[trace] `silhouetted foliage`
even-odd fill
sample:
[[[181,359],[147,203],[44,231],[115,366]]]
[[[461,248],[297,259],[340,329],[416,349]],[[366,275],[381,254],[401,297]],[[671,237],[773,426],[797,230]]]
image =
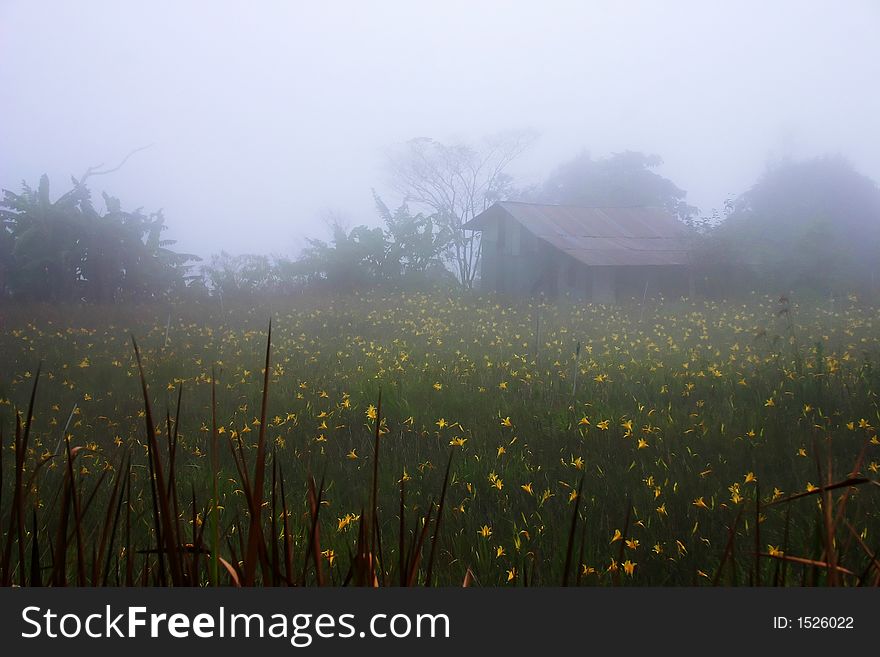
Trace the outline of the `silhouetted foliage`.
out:
[[[211,257],[210,263],[202,268],[205,281],[215,293],[230,297],[244,297],[259,294],[288,294],[302,288],[308,281],[307,271],[300,264],[286,257],[273,255],[245,254],[234,256],[224,251]]]
[[[53,301],[84,300],[103,303],[125,300],[146,300],[173,293],[184,288],[191,279],[189,262],[199,259],[193,255],[176,253],[169,248],[175,241],[162,239],[161,234],[166,228],[162,211],[146,215],[138,209],[132,212],[123,211],[119,200],[103,194],[106,211],[102,214],[92,205],[90,192],[84,184],[74,179],[72,189],[52,202],[48,177],[43,175],[36,190],[24,182],[20,194],[5,190],[0,209],[1,234],[0,245],[0,291],[3,296],[24,300]]]
[[[377,210],[384,223],[385,228],[357,226],[349,230],[336,221],[331,227],[332,235],[330,242],[314,239],[309,239],[309,245],[296,265],[308,281],[322,281],[334,289],[347,290],[379,284],[415,284],[452,278],[451,273],[444,267],[441,256],[450,241],[450,230],[437,220],[436,215],[412,214],[405,203],[392,212],[378,196],[374,194]]]
[[[448,231],[437,227],[436,217],[411,213],[405,203],[392,212],[379,196],[374,194],[377,210],[384,223],[384,228],[361,225],[348,229],[339,220],[330,224],[331,240],[308,239],[308,245],[297,260],[282,257],[247,254],[234,256],[225,252],[212,256],[210,263],[203,268],[204,277],[215,294],[227,297],[260,294],[288,294],[311,287],[329,288],[340,292],[379,286],[414,286],[452,280],[452,275],[443,264],[441,256],[449,240]]]

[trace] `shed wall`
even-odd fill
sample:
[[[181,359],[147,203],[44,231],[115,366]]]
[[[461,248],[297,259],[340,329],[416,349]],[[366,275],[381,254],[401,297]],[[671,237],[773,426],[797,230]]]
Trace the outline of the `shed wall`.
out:
[[[563,296],[598,303],[615,303],[633,298],[640,299],[646,295],[685,296],[689,295],[689,272],[687,266],[673,265],[649,265],[589,266],[536,237],[510,216],[500,214],[486,223],[482,236],[480,275],[480,288],[487,292],[516,296],[546,295],[552,298]]]

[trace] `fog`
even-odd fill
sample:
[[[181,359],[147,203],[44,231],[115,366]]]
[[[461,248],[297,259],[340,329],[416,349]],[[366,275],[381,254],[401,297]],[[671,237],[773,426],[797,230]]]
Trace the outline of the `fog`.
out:
[[[705,215],[748,187],[774,158],[842,153],[864,174],[880,181],[880,40],[880,5],[875,0],[839,2],[642,2],[380,2],[312,3],[42,2],[5,0],[0,7],[0,187],[17,191],[23,178],[33,185],[46,172],[57,195],[91,165],[113,166],[133,149],[150,144],[115,173],[90,180],[94,193],[105,190],[121,198],[125,208],[163,209],[178,248],[205,256],[217,251],[296,254],[306,236],[325,237],[323,218],[331,211],[355,223],[378,225],[371,188],[396,205],[383,162],[386,150],[413,137],[471,141],[502,130],[533,128],[540,137],[511,170],[520,185],[540,182],[559,164],[585,149],[598,156],[629,149],[662,155],[661,173],[689,192],[687,200]]]

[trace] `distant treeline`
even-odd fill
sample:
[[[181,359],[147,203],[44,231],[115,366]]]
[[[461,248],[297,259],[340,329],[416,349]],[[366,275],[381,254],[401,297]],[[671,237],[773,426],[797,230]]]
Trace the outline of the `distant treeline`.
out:
[[[717,297],[733,296],[754,290],[766,293],[781,294],[789,292],[826,296],[880,291],[880,189],[874,181],[860,174],[843,157],[827,156],[805,161],[785,161],[769,168],[750,189],[728,203],[723,215],[695,222],[695,269],[702,279],[704,293]]]
[[[173,241],[161,239],[166,226],[162,212],[123,211],[119,200],[103,194],[104,212],[96,210],[84,180],[73,179],[72,189],[53,201],[46,175],[35,189],[24,183],[20,193],[5,191],[0,210],[0,298],[18,301],[82,301],[102,303],[216,296],[224,297],[291,294],[310,288],[344,291],[381,286],[479,286],[479,235],[462,229],[463,224],[497,200],[516,199],[535,202],[597,206],[642,205],[662,207],[692,228],[694,271],[700,293],[724,298],[755,291],[783,294],[792,291],[823,295],[877,290],[880,280],[880,188],[842,158],[830,156],[803,161],[782,161],[770,167],[749,190],[727,202],[724,211],[705,218],[685,202],[686,193],[654,170],[662,160],[631,151],[596,160],[585,152],[557,169],[542,185],[517,189],[503,170],[524,148],[520,134],[505,141],[491,140],[481,147],[447,146],[431,140],[414,140],[392,159],[390,167],[405,202],[393,211],[374,193],[381,227],[332,225],[330,241],[311,239],[299,257],[217,254],[202,264],[197,256],[172,250]],[[426,211],[413,212],[410,204]]]

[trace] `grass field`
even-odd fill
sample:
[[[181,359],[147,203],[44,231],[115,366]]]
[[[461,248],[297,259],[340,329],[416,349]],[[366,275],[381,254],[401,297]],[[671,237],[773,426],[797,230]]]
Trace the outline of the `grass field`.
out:
[[[509,307],[485,298],[403,293],[277,301],[257,307],[207,305],[93,308],[7,307],[0,337],[0,424],[2,428],[0,578],[4,584],[221,585],[409,584],[506,586],[539,585],[876,585],[880,579],[880,494],[879,488],[880,308],[850,297],[834,306],[755,297],[744,303],[657,301],[623,307],[520,303]],[[150,403],[145,402],[132,336],[138,343]],[[272,322],[268,372],[265,368],[269,318]],[[35,388],[31,423],[26,412]]]

